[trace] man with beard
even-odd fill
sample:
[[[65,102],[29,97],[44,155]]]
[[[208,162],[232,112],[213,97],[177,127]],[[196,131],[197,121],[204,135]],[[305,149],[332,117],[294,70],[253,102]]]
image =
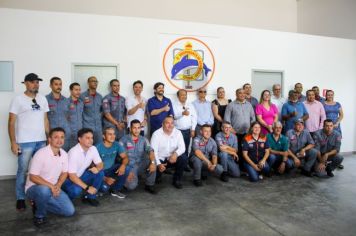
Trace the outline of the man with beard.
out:
[[[28,167],[29,162],[35,152],[46,145],[46,134],[49,130],[49,127],[47,113],[49,111],[47,99],[42,95],[38,94],[39,86],[39,81],[43,81],[37,74],[31,73],[26,75],[23,82],[26,87],[26,91],[12,100],[10,107],[8,123],[8,130],[11,146],[11,150],[13,154],[18,155],[18,168],[16,178],[16,199],[17,197],[16,208],[18,211],[22,211],[26,209],[25,200],[25,194],[24,190],[25,182],[25,177]]]
[[[50,81],[50,87],[52,91],[46,97],[50,111],[48,112],[49,128],[51,129],[55,128],[60,127],[64,129],[66,134],[64,144],[62,148],[66,151],[70,150],[69,149],[70,141],[70,131],[68,119],[69,111],[69,106],[67,98],[61,95],[62,87],[62,82],[61,78],[57,77],[53,77]]]
[[[150,115],[150,135],[152,138],[152,134],[157,130],[162,127],[163,120],[168,116],[174,116],[174,113],[172,103],[170,99],[164,96],[164,84],[160,82],[157,82],[154,86],[154,92],[155,96],[154,96],[148,100],[147,107],[148,112]]]
[[[77,134],[79,130],[83,127],[82,123],[83,121],[82,117],[83,109],[84,106],[82,100],[81,102],[80,97],[81,89],[80,84],[75,82],[70,85],[70,97],[68,98],[69,104],[69,125],[70,129],[69,146],[71,148],[75,146],[78,143],[77,138]]]

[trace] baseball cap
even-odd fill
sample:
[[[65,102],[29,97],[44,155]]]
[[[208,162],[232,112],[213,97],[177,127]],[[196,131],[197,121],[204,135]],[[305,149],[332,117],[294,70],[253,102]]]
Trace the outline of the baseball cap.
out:
[[[22,83],[26,82],[27,81],[33,81],[37,80],[40,81],[44,81],[40,78],[39,78],[37,74],[33,73],[30,73],[26,75],[23,82]]]

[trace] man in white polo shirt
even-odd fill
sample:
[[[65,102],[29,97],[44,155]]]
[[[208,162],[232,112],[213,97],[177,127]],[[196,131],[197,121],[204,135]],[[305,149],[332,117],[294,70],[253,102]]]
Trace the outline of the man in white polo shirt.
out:
[[[141,96],[142,91],[143,89],[143,85],[142,81],[138,80],[133,83],[133,89],[134,95],[129,97],[127,97],[125,104],[127,111],[127,121],[128,129],[130,129],[131,120],[132,121],[136,119],[140,121],[141,123],[141,130],[140,135],[144,136],[144,127],[147,127],[147,117],[145,111],[146,107],[147,99]]]
[[[182,134],[179,130],[174,127],[174,121],[172,116],[168,116],[163,119],[162,127],[155,131],[152,136],[151,143],[151,147],[154,151],[154,153],[157,165],[156,182],[160,182],[161,174],[167,169],[165,168],[175,167],[175,172],[173,175],[173,180],[172,184],[178,189],[182,188],[181,178],[182,179],[184,169],[187,164],[188,158],[185,153],[185,147],[184,140]]]
[[[58,127],[51,130],[49,133],[48,141],[49,145],[40,149],[40,150],[36,152],[30,163],[29,173],[25,187],[26,195],[33,202],[34,218],[34,223],[36,226],[40,226],[46,223],[46,218],[47,212],[52,212],[50,213],[66,216],[70,216],[74,214],[75,210],[72,203],[65,192],[61,191],[61,187],[68,175],[68,154],[61,148],[64,144],[65,136],[65,132],[63,128]]]
[[[100,188],[102,184],[104,176],[103,167],[103,163],[97,150],[95,146],[93,146],[93,131],[88,128],[84,128],[78,131],[78,139],[79,143],[69,150],[69,162],[68,167],[69,179],[67,179],[63,185],[63,190],[67,192],[68,196],[72,199],[79,197],[84,190],[84,194],[82,198],[83,203],[86,203],[92,206],[97,206],[100,204],[96,199],[96,193]]]
[[[26,91],[12,100],[9,113],[8,127],[8,131],[11,144],[11,150],[13,154],[18,155],[18,168],[16,178],[16,199],[17,197],[16,208],[18,211],[22,211],[26,209],[25,200],[25,194],[24,190],[25,184],[25,177],[28,167],[29,162],[35,152],[46,145],[46,134],[49,130],[49,123],[47,117],[47,113],[49,110],[47,99],[42,95],[38,94],[39,86],[39,81],[43,80],[36,75],[37,74],[31,73],[25,76],[24,83],[26,87]]]

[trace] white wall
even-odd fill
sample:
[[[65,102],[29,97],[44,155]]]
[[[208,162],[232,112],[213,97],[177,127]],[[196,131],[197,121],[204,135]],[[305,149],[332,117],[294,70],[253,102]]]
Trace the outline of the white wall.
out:
[[[312,34],[345,38],[356,39],[356,1],[354,0],[298,0],[297,9],[297,18],[298,32],[301,33]]]
[[[8,104],[15,95],[23,92],[24,88],[21,82],[25,74],[33,71],[46,79],[41,85],[41,93],[45,94],[49,92],[49,77],[58,76],[64,80],[64,87],[68,87],[71,80],[71,63],[76,62],[99,63],[120,63],[122,90],[126,97],[133,81],[141,78],[145,85],[144,95],[148,97],[152,96],[152,87],[155,82],[160,81],[167,83],[164,78],[161,63],[163,55],[159,55],[159,34],[164,33],[183,35],[208,36],[218,38],[220,47],[212,50],[217,52],[216,58],[217,64],[216,74],[210,86],[210,92],[220,85],[225,87],[229,96],[233,97],[235,89],[246,82],[251,82],[251,69],[285,70],[286,92],[297,82],[303,82],[305,89],[317,84],[322,88],[334,88],[337,100],[343,105],[346,116],[342,123],[344,135],[342,151],[346,152],[355,150],[355,108],[353,104],[355,100],[356,76],[356,41],[252,29],[195,23],[106,16],[0,9],[1,20],[0,25],[0,60],[13,60],[15,68],[15,93],[0,92],[0,139],[2,144],[0,148],[1,158],[0,175],[14,175],[16,168],[16,158],[11,153],[7,133]]]
[[[74,0],[25,0],[0,0],[0,7],[5,8],[16,8],[34,10],[63,12],[82,13],[125,16],[184,21],[241,26],[266,29],[295,32],[297,31],[297,4],[296,0],[218,0],[181,0],[177,1],[167,0],[151,0],[147,1],[139,0]]]

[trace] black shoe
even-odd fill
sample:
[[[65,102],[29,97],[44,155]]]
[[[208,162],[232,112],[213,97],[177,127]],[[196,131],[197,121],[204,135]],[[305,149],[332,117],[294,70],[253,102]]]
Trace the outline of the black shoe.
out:
[[[303,169],[301,171],[302,176],[303,175],[304,175],[308,177],[312,177],[313,176],[311,172],[309,171],[307,171]]]
[[[341,163],[340,165],[338,165],[339,170],[340,169],[344,169],[344,167]]]
[[[327,170],[327,175],[330,177],[334,177],[334,175],[331,170]]]
[[[193,180],[193,182],[196,187],[200,187],[203,186],[202,182],[199,178],[198,180]]]
[[[201,175],[201,180],[207,180],[208,178],[208,176],[206,175]]]
[[[34,217],[33,222],[36,227],[40,227],[47,223],[47,222],[46,218],[42,217],[44,218],[40,218]]]
[[[191,172],[191,170],[188,166],[184,168],[184,171],[187,172]]]
[[[174,172],[170,169],[166,169],[163,173],[170,175],[174,174],[172,173]]]
[[[183,187],[182,183],[181,182],[177,180],[178,181],[175,181],[172,183],[174,187],[176,187],[178,189],[182,189]]]
[[[157,194],[157,191],[154,186],[145,185],[145,191],[146,191],[152,194]]]
[[[99,205],[99,201],[98,201],[95,199],[88,198],[84,197],[83,199],[82,197],[82,202],[89,205],[96,207]]]
[[[25,200],[21,199],[19,200],[17,200],[16,205],[17,212],[18,211],[25,211],[26,207]]]
[[[35,202],[32,200],[30,202],[32,208],[32,212],[34,216],[36,211],[37,210]]]
[[[224,182],[228,182],[229,180],[229,178],[227,172],[223,172],[220,177],[220,179]]]

